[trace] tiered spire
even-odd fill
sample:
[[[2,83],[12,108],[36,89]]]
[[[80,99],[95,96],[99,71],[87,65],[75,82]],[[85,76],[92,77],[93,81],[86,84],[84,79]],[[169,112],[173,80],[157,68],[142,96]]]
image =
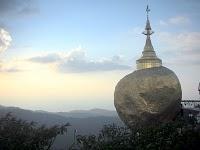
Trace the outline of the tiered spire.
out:
[[[162,65],[162,61],[157,57],[152,44],[151,42],[151,38],[149,37],[155,32],[153,31],[152,31],[149,19],[149,14],[150,10],[148,4],[146,10],[147,14],[147,18],[145,30],[143,33],[145,36],[146,34],[146,41],[142,54],[143,54],[141,58],[137,60],[137,69],[143,69],[155,67],[158,67]]]
[[[147,18],[145,30],[143,33],[143,34],[147,36],[146,41],[145,48],[144,46],[144,51],[154,51],[154,49],[152,45],[150,35],[151,35],[155,32],[153,31],[152,31],[149,19],[149,14],[150,10],[148,4],[146,10],[147,14]]]

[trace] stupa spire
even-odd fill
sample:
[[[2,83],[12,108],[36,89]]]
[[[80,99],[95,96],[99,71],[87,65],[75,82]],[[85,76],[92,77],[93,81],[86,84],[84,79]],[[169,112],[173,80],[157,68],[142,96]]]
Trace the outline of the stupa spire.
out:
[[[146,10],[147,15],[147,19],[146,23],[145,30],[143,33],[145,36],[146,34],[146,42],[142,53],[142,57],[136,61],[137,63],[137,68],[138,70],[143,69],[149,68],[162,66],[162,61],[157,57],[152,44],[150,36],[155,32],[153,31],[152,30],[149,19],[149,14],[150,10],[148,4]]]
[[[150,10],[148,4],[146,10],[147,14],[147,18],[145,30],[143,33],[143,34],[147,36],[146,39],[145,48],[144,46],[144,51],[154,51],[153,44],[152,46],[150,35],[151,35],[155,32],[153,31],[152,31],[149,19],[149,14]]]

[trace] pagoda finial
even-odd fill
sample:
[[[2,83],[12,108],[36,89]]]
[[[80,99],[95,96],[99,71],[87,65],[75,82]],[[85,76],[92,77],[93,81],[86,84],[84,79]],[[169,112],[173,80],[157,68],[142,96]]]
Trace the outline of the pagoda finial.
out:
[[[147,18],[145,30],[143,33],[143,34],[147,36],[146,41],[145,48],[144,46],[144,51],[154,51],[154,49],[151,42],[150,35],[151,35],[155,32],[152,31],[149,19],[149,13],[150,11],[149,6],[148,4],[146,10],[147,14]]]
[[[148,15],[150,11],[148,4],[146,9],[147,15],[147,19],[148,17]]]
[[[151,35],[155,32],[152,31],[149,19],[149,13],[150,11],[149,6],[148,4],[146,10],[147,14],[147,18],[145,30],[143,33],[145,35]]]

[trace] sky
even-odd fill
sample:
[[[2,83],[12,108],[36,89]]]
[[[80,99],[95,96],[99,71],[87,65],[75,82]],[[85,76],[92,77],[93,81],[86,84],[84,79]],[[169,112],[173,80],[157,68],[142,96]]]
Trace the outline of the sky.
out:
[[[119,80],[136,69],[136,65],[135,61],[140,58],[145,42],[145,36],[141,34],[144,30],[146,19],[146,6],[148,3],[151,10],[149,16],[152,28],[156,32],[152,36],[152,42],[158,57],[162,59],[163,65],[174,71],[178,77],[180,81],[183,93],[183,99],[200,99],[197,89],[200,81],[200,30],[199,26],[200,22],[200,0],[139,0],[36,0],[0,0],[0,105],[20,107],[25,109],[53,111],[67,111],[77,109],[82,109],[101,108],[114,110],[114,90],[116,85]]]

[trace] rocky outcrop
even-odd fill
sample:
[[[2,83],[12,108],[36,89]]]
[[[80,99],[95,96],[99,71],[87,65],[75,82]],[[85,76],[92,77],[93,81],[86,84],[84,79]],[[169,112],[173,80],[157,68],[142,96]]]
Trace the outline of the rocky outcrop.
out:
[[[174,72],[165,67],[156,67],[147,69],[137,70],[130,74],[129,74],[119,81],[115,89],[114,98],[114,103],[119,116],[129,127],[141,126],[156,122],[164,122],[172,120],[176,115],[180,108],[180,101],[182,96],[181,87],[178,79]]]

